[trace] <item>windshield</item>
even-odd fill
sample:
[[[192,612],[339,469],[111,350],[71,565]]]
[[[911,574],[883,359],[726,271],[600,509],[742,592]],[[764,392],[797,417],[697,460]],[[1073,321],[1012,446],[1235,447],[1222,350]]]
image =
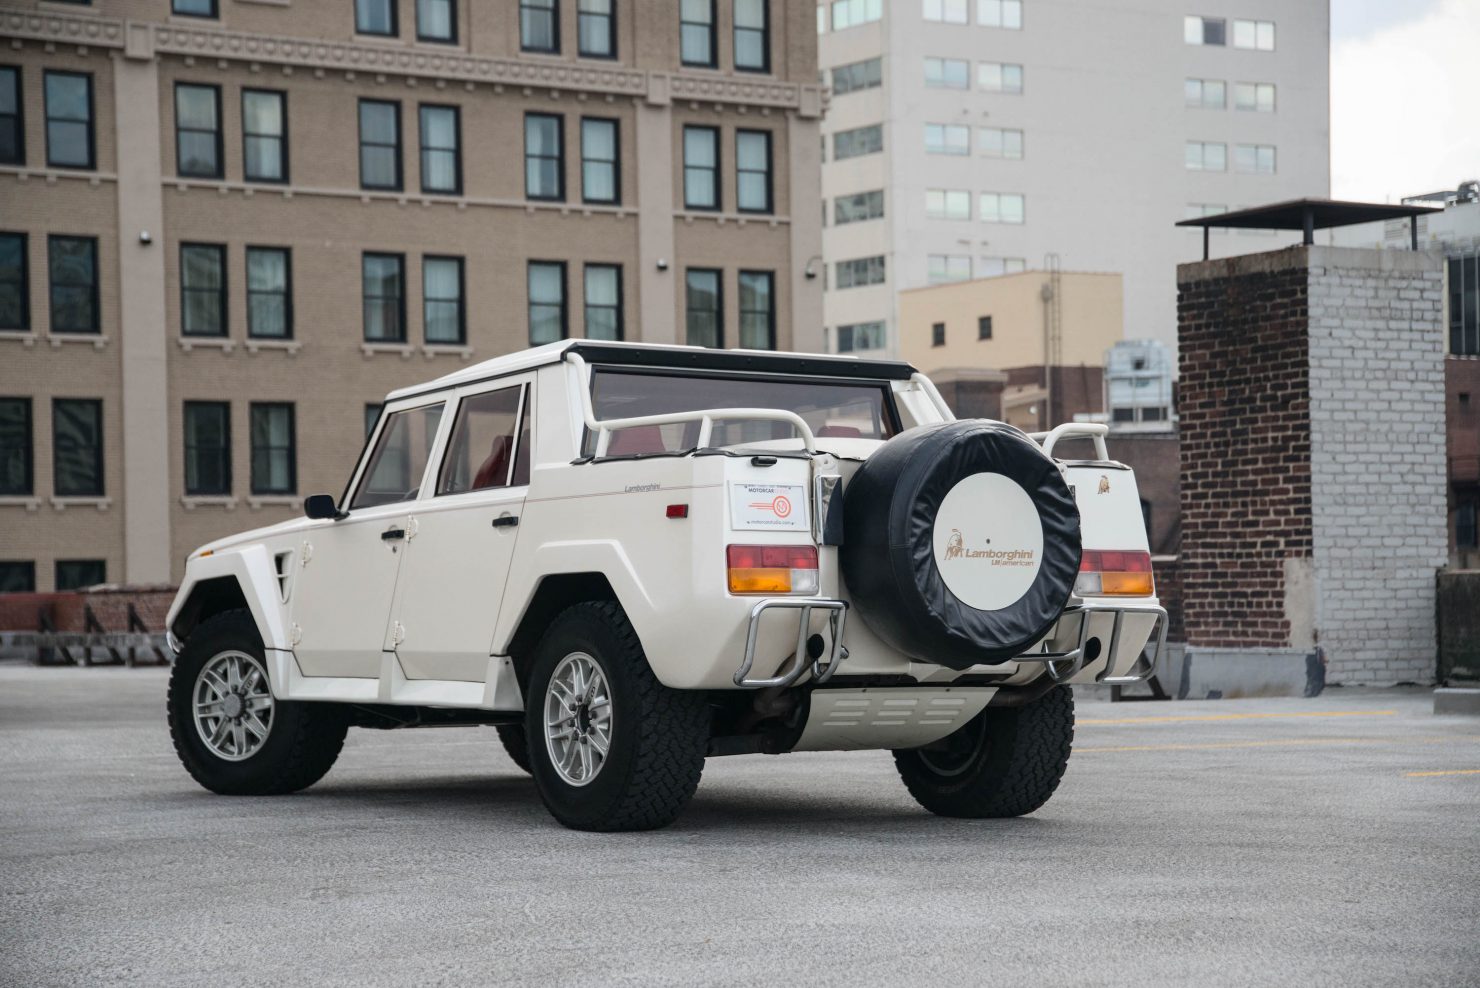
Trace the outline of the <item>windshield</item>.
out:
[[[605,420],[723,408],[763,408],[793,411],[806,421],[817,437],[887,439],[897,432],[892,396],[887,383],[772,377],[723,377],[683,372],[597,368],[593,376],[593,406],[597,420]],[[700,425],[698,421],[673,425],[633,427],[612,433],[607,455],[624,455],[693,449],[697,444]],[[783,421],[715,421],[710,446],[723,447],[794,438],[796,429]],[[587,432],[584,454],[594,455],[595,437]]]

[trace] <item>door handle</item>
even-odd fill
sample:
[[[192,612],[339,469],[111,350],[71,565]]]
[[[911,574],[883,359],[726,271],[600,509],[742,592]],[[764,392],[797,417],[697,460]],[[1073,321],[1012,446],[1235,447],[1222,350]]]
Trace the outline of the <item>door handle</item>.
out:
[[[492,520],[492,526],[497,528],[518,526],[519,521],[518,516],[508,515],[503,515]]]
[[[392,541],[404,539],[406,534],[404,528],[394,528],[383,531],[380,536],[383,541]]]

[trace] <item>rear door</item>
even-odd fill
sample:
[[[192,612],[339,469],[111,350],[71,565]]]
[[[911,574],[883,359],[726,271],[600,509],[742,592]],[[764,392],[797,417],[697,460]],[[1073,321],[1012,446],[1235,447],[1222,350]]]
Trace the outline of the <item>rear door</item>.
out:
[[[395,649],[406,678],[484,682],[495,625],[519,530],[518,525],[528,488],[534,431],[531,416],[533,375],[521,375],[460,392],[455,418],[429,493],[420,498],[411,517],[412,542],[400,569],[393,612],[400,639]]]

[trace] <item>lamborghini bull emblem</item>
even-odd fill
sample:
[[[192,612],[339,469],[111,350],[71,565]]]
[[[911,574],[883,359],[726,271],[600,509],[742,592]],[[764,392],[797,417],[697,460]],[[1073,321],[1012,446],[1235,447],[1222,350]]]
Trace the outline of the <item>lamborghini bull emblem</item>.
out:
[[[962,534],[959,529],[953,528],[947,543],[945,554],[945,560],[961,557],[964,551],[964,542]]]
[[[1098,494],[1105,494],[1110,492],[1110,484],[1107,475],[1102,475],[1099,481],[1098,488]]]

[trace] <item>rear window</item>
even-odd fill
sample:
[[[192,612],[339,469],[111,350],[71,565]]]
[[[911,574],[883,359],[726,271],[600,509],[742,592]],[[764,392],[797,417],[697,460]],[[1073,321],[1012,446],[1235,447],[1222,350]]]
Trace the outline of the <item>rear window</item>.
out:
[[[723,377],[693,373],[597,368],[593,376],[593,406],[597,420],[605,420],[723,408],[761,408],[787,410],[799,415],[819,438],[887,439],[897,432],[897,419],[888,383],[864,381],[855,382],[810,378],[754,377]],[[695,449],[700,422],[636,427],[613,432],[607,455],[626,455]],[[794,439],[797,432],[783,421],[715,421],[710,443],[716,448]],[[584,446],[585,455],[594,455],[595,435],[588,431]]]

